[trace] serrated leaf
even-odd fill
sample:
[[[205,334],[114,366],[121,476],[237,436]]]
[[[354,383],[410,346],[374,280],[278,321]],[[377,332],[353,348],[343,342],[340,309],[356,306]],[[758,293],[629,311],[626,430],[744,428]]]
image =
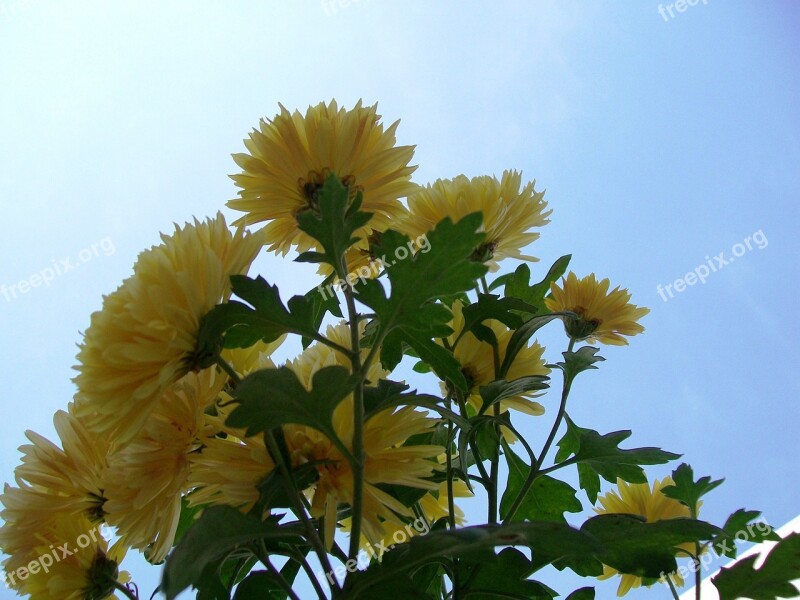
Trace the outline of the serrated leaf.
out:
[[[575,425],[569,417],[565,416],[567,431],[562,439],[558,442],[559,450],[556,457],[556,462],[562,462],[572,456],[578,467],[580,487],[585,490],[590,501],[595,504],[600,487],[599,476],[613,484],[618,478],[631,483],[645,483],[647,479],[640,465],[664,464],[681,456],[653,447],[626,449],[619,448],[619,444],[631,436],[631,431],[625,430],[602,435],[594,430],[581,428]]]
[[[286,367],[260,370],[250,374],[238,384],[234,392],[236,398],[240,403],[227,418],[226,425],[236,428],[246,428],[246,435],[251,436],[288,424],[306,425],[314,428],[327,436],[347,458],[351,455],[336,433],[332,422],[334,410],[354,389],[357,381],[346,368],[339,366],[328,366],[322,368],[313,375],[311,391],[306,390],[293,371]]]
[[[384,339],[381,349],[381,361],[388,369],[402,358],[402,347],[406,340],[437,373],[453,370],[453,364],[437,352],[432,361],[422,353],[435,354],[430,348],[421,344],[419,340],[443,337],[451,331],[447,326],[453,315],[436,299],[461,293],[472,288],[475,281],[488,270],[485,266],[470,260],[471,254],[484,238],[484,234],[477,232],[482,220],[479,212],[465,217],[455,224],[449,219],[443,220],[427,235],[430,247],[429,252],[416,254],[386,267],[386,271],[391,287],[391,294],[388,298],[381,282],[371,279],[358,286],[358,299],[373,310],[377,317],[376,339]],[[410,241],[408,237],[390,230],[383,234],[375,252],[387,256],[395,256],[398,248],[407,248]],[[465,381],[453,374],[455,383],[465,387]]]
[[[643,577],[658,578],[664,574],[673,572],[677,567],[675,555],[677,546],[687,543],[693,543],[711,539],[721,532],[719,528],[703,521],[685,518],[679,518],[649,522],[637,515],[617,514],[603,514],[587,520],[580,530],[591,535],[601,543],[603,550],[597,557],[605,564],[621,572]]]
[[[512,521],[528,520],[533,521],[553,521],[566,523],[564,512],[576,513],[582,511],[582,505],[576,497],[576,490],[566,483],[545,475],[541,475],[536,478],[513,516]],[[506,489],[502,497],[500,505],[500,517],[505,520],[509,510],[521,492],[523,486],[532,468],[513,452],[510,447],[506,446],[505,455],[509,472]]]
[[[557,594],[548,587],[539,582],[526,579],[531,573],[531,561],[521,552],[513,548],[506,548],[497,555],[496,559],[476,564],[462,561],[459,566],[465,573],[461,580],[466,580],[473,571],[478,572],[461,591],[464,597],[477,600],[493,600],[499,596],[503,598],[516,598],[522,600],[552,600]]]
[[[565,360],[556,364],[564,373],[566,379],[569,385],[579,373],[591,369],[597,369],[594,363],[605,361],[603,357],[596,354],[600,349],[590,346],[584,346],[573,352],[562,352]]]
[[[519,299],[532,306],[536,315],[548,312],[543,300],[550,290],[550,284],[558,280],[566,271],[572,255],[565,255],[555,261],[544,278],[536,284],[530,286],[530,267],[526,264],[520,265],[513,274],[505,275],[492,282],[490,289],[494,289],[500,285],[504,285],[505,296]]]
[[[358,210],[361,203],[361,193],[357,194],[356,198],[351,206],[348,188],[343,185],[335,174],[331,173],[317,192],[318,211],[308,210],[298,214],[296,218],[299,228],[311,237],[318,241],[323,250],[304,253],[301,257],[303,261],[330,264],[337,273],[340,269],[340,262],[347,249],[359,240],[354,233],[365,226],[373,214]],[[347,273],[339,273],[339,277],[345,277]]]
[[[532,307],[526,303],[516,298],[501,298],[497,295],[485,294],[479,294],[477,302],[465,305],[462,310],[464,321],[464,326],[458,337],[459,339],[467,332],[475,332],[477,326],[487,320],[497,320],[511,329],[515,329],[522,325],[523,319],[515,311],[531,311]],[[454,345],[458,343],[457,339]]]
[[[558,318],[562,313],[552,313],[552,314],[540,316],[535,316],[527,320],[518,328],[512,334],[506,347],[505,355],[501,366],[500,373],[501,378],[505,377],[518,353],[525,347],[530,339],[536,331],[548,323]]]
[[[733,600],[739,598],[749,598],[753,600],[773,600],[797,597],[800,593],[792,582],[800,579],[800,533],[791,533],[774,546],[759,569],[753,567],[759,556],[753,555],[739,561],[731,567],[721,569],[718,575],[712,578],[712,582],[719,592],[720,600]]]
[[[377,382],[376,386],[364,386],[365,419],[369,420],[372,416],[382,411],[401,406],[415,406],[434,410],[442,416],[454,422],[462,428],[470,428],[469,421],[463,417],[441,405],[443,400],[436,396],[425,394],[419,394],[414,391],[405,393],[410,387],[406,384],[382,379]]]
[[[701,477],[696,482],[694,479],[693,469],[688,464],[683,463],[672,472],[673,485],[663,487],[661,491],[668,497],[679,501],[691,509],[693,515],[696,510],[699,499],[723,483],[724,479],[721,479],[712,481],[710,476]]]
[[[519,396],[527,392],[545,390],[549,387],[548,382],[550,377],[544,376],[525,376],[511,381],[501,380],[494,381],[485,386],[481,386],[479,391],[483,401],[479,414],[483,414],[494,404],[502,401],[508,398]]]
[[[467,557],[468,561],[495,560],[494,548],[498,546],[525,546],[531,548],[533,553],[553,551],[557,547],[559,555],[575,558],[585,557],[590,558],[602,549],[594,538],[565,524],[552,522],[523,522],[504,525],[486,525],[448,530],[431,531],[428,535],[411,538],[408,543],[398,545],[390,552],[384,555],[382,562],[373,564],[365,571],[353,573],[347,580],[345,591],[341,598],[348,600],[375,598],[377,587],[389,581],[394,581],[418,567],[438,560],[442,557]]]
[[[304,543],[296,529],[278,525],[270,520],[264,522],[253,516],[248,516],[231,507],[225,506],[214,506],[207,508],[168,557],[163,574],[161,589],[169,600],[174,600],[180,592],[199,581],[208,566],[242,545],[260,540],[281,541],[287,543]]]
[[[714,551],[719,555],[723,555],[730,558],[735,558],[737,554],[736,541],[742,541],[758,543],[765,541],[779,541],[780,538],[772,527],[763,521],[752,522],[762,514],[758,511],[750,511],[743,509],[739,509],[728,517],[723,528],[725,535],[713,540]]]

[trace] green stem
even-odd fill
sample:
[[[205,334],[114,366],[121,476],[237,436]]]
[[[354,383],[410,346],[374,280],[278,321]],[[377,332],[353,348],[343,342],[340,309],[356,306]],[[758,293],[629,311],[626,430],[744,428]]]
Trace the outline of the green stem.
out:
[[[485,294],[489,294],[489,289],[485,276],[482,276],[480,280],[484,295]]]
[[[666,575],[666,580],[671,591],[674,599],[676,600],[680,600],[679,595],[669,575]]]
[[[131,600],[138,600],[138,596],[133,593],[128,587],[121,583],[115,580],[113,583],[114,588],[123,594]]]
[[[359,380],[353,392],[353,435],[352,452],[354,459],[352,467],[353,473],[353,493],[350,543],[348,555],[350,559],[357,559],[360,547],[360,541],[362,524],[364,481],[364,465],[365,461],[364,442],[364,413],[363,390],[365,375],[362,368],[360,348],[359,319],[351,287],[345,287],[344,291],[348,312],[351,337],[351,355],[352,373],[358,376]],[[378,346],[376,339],[376,344],[371,348],[368,358],[373,356],[377,352]]]
[[[299,563],[306,574],[320,599],[325,600],[327,597],[310,565],[301,551],[295,548],[291,549],[291,556]]]
[[[262,564],[266,567],[268,572],[275,578],[278,584],[284,591],[291,600],[301,600],[294,591],[291,586],[280,572],[271,562],[268,557],[269,556],[264,547],[262,542],[261,548],[257,555]],[[324,595],[320,597],[324,600],[325,596]]]
[[[316,528],[306,512],[305,508],[300,499],[301,492],[297,488],[296,483],[290,472],[281,452],[273,431],[266,431],[265,440],[271,455],[288,487],[288,494],[293,510],[306,529],[308,540],[314,550],[323,568],[329,573],[333,571],[325,546]],[[342,591],[335,579],[333,585],[337,591]]]
[[[224,359],[220,355],[216,355],[216,361],[217,365],[224,371],[235,384],[241,383],[241,378],[232,366]]]
[[[566,404],[571,386],[571,382],[565,372],[564,377],[561,399],[557,415],[553,425],[539,457],[531,467],[531,470],[518,495],[511,507],[504,522],[508,522],[512,519],[535,480],[541,473],[541,467],[552,444],[566,412]],[[573,339],[570,339],[567,352],[572,352],[575,343]]]

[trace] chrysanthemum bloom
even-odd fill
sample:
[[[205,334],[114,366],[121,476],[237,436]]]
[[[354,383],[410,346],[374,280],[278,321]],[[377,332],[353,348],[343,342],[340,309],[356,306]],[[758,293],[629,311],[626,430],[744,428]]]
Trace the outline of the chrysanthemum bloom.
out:
[[[436,458],[443,450],[442,446],[426,445],[404,446],[405,442],[414,435],[428,432],[438,421],[427,417],[427,413],[405,407],[395,411],[390,409],[374,415],[364,423],[365,466],[362,522],[364,536],[373,544],[384,536],[383,521],[402,523],[398,516],[412,517],[411,511],[400,502],[379,488],[378,484],[391,484],[426,489],[438,489],[437,484],[427,480],[439,467]],[[312,515],[325,518],[325,540],[332,545],[339,505],[353,503],[353,473],[349,462],[326,436],[309,426],[289,425],[284,428],[287,443],[295,466],[312,461],[328,461],[317,467],[319,478],[312,491]],[[313,374],[323,367],[334,365],[349,366],[349,359],[324,345],[314,344],[288,365],[306,387],[310,388]],[[346,448],[352,449],[353,427],[353,399],[352,394],[335,409],[333,419],[334,429]],[[344,323],[328,329],[327,337],[350,348],[348,327]],[[368,379],[373,382],[386,373],[376,362],[368,371]]]
[[[415,190],[417,186],[409,180],[416,166],[408,166],[414,152],[414,146],[396,146],[395,133],[399,120],[385,130],[377,111],[377,105],[363,108],[360,100],[352,110],[337,107],[336,101],[307,108],[305,116],[296,111],[291,114],[281,104],[281,113],[269,121],[262,120],[259,129],[253,131],[245,141],[248,153],[234,155],[234,160],[244,171],[231,177],[240,189],[239,198],[227,202],[230,208],[247,213],[237,223],[251,224],[268,222],[265,229],[269,250],[286,254],[294,244],[301,252],[316,247],[317,242],[298,229],[296,215],[309,210],[318,211],[318,191],[327,176],[333,173],[353,192],[363,191],[362,210],[374,214],[369,223],[355,235],[365,241],[370,231],[384,231],[404,209],[399,200]]]
[[[449,514],[447,482],[441,482],[436,490],[428,492],[417,502],[422,515],[415,513],[416,517],[408,520],[410,522],[400,523],[395,520],[381,523],[385,532],[383,537],[378,544],[370,543],[366,537],[362,535],[361,544],[362,549],[375,554],[379,548],[389,548],[395,544],[403,543],[414,537],[427,534],[434,523],[440,519],[447,518]],[[464,481],[457,480],[453,482],[453,498],[473,497]],[[456,524],[461,525],[465,522],[465,516],[462,510],[454,502],[454,514]],[[341,529],[346,532],[350,532],[352,519],[347,517],[341,521]],[[380,559],[381,557],[377,555],[373,557]]]
[[[535,180],[521,187],[521,172],[506,169],[500,180],[492,176],[479,176],[471,179],[463,175],[450,179],[440,179],[420,190],[409,198],[409,210],[406,218],[399,225],[399,230],[415,238],[430,231],[444,218],[449,217],[455,222],[469,214],[479,211],[484,217],[481,231],[485,231],[486,237],[481,247],[475,249],[475,259],[486,264],[493,272],[498,269],[497,262],[507,257],[537,262],[535,257],[522,254],[521,250],[538,238],[540,234],[530,229],[543,226],[549,222],[548,216],[553,212],[547,209],[544,192],[535,192]]]
[[[245,273],[262,245],[260,236],[250,234],[241,229],[231,233],[222,214],[215,218],[177,228],[172,236],[162,235],[163,243],[141,253],[134,266],[134,273],[114,293],[105,297],[102,310],[93,314],[78,355],[76,412],[96,431],[112,434],[119,446],[129,442],[141,428],[166,390],[194,367],[197,336],[200,320],[209,310],[230,295],[230,275]]]
[[[149,559],[153,562],[161,562],[172,547],[180,515],[182,495],[190,489],[189,472],[190,456],[217,432],[207,425],[205,409],[213,404],[227,380],[227,376],[208,368],[199,374],[189,373],[165,393],[163,402],[158,403],[142,429],[128,445],[110,456],[105,492],[107,500],[104,506],[108,523],[117,527],[126,545],[143,550],[148,548]]]
[[[45,438],[31,431],[25,432],[31,444],[21,446],[22,462],[15,470],[16,486],[6,485],[0,501],[4,507],[0,515],[4,523],[0,529],[0,548],[9,555],[16,555],[25,550],[43,529],[47,529],[55,515],[73,519],[83,518],[98,525],[104,517],[102,480],[105,474],[107,445],[100,439],[92,436],[74,416],[59,410],[54,417],[55,427],[63,446],[63,450]]]
[[[654,480],[652,490],[647,483],[637,484],[630,484],[620,479],[617,482],[618,492],[612,491],[598,498],[601,508],[594,508],[595,512],[599,514],[625,514],[638,515],[646,519],[650,523],[658,521],[679,518],[687,518],[691,516],[689,508],[680,502],[664,495],[661,490],[666,487],[674,484],[670,476],[660,481]],[[617,596],[623,596],[632,589],[642,585],[642,578],[629,574],[621,574],[621,579],[618,589]],[[614,569],[604,565],[604,573],[598,579],[607,579],[619,573]],[[683,578],[676,572],[668,575],[677,586],[683,586]],[[693,554],[695,550],[691,543],[678,547]],[[676,552],[680,556],[686,556],[686,553]]]
[[[480,388],[496,380],[493,349],[490,344],[478,340],[471,332],[467,332],[460,338],[455,346],[454,355],[460,364],[469,387],[468,403],[477,411],[482,407],[483,400],[480,394]],[[543,357],[544,348],[535,341],[531,345],[523,347],[516,356],[505,377],[508,382],[525,376],[547,376],[550,372]],[[529,392],[522,395],[502,400],[500,404],[501,411],[512,409],[534,416],[544,415],[544,406],[531,399],[542,394],[535,392]],[[493,320],[488,320],[483,323],[492,329],[498,342],[499,359],[501,364],[505,358],[507,347],[513,333],[503,324]],[[449,345],[453,346],[464,328],[463,307],[461,301],[455,301],[452,307],[453,319],[450,325],[454,332],[448,339]]]
[[[118,567],[125,555],[126,550],[123,544],[117,543],[110,550],[97,524],[84,518],[67,515],[52,516],[51,522],[34,537],[27,552],[13,555],[5,561],[7,581],[12,588],[34,600],[75,600],[116,598],[114,583],[124,584],[130,581],[129,573],[119,571]],[[40,565],[33,570],[29,569],[33,561]],[[27,573],[20,573],[21,567],[27,567]]]
[[[593,273],[579,280],[571,271],[561,282],[561,287],[556,282],[551,283],[551,296],[545,299],[546,307],[554,312],[569,311],[576,313],[580,318],[564,318],[565,328],[570,338],[576,341],[585,340],[590,343],[599,342],[610,345],[627,345],[628,341],[622,336],[633,336],[645,330],[637,321],[649,313],[649,309],[630,304],[631,295],[627,289],[622,289],[618,286],[609,292],[610,283],[608,278],[598,282]]]

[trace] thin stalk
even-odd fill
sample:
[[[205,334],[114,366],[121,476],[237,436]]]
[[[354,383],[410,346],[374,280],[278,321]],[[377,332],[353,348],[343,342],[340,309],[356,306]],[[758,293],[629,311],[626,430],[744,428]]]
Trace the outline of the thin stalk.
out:
[[[669,575],[667,575],[666,578],[669,587],[673,596],[674,600],[680,600],[679,597],[678,593]]]
[[[126,586],[118,581],[114,581],[113,585],[115,589],[122,593],[124,595],[131,600],[139,600],[137,595],[136,595]]]
[[[326,572],[332,572],[332,567],[329,560],[327,552],[316,528],[306,512],[305,508],[299,497],[300,493],[288,468],[272,431],[267,431],[265,435],[265,440],[281,475],[285,480],[289,489],[289,496],[293,510],[306,529],[308,540]],[[337,591],[342,591],[338,583],[334,580],[334,586]]]
[[[290,555],[299,563],[306,574],[320,599],[325,600],[327,597],[313,570],[302,552],[293,547]]]
[[[532,466],[531,470],[518,495],[511,507],[504,522],[510,521],[513,517],[518,509],[527,493],[537,477],[541,474],[540,470],[548,452],[551,447],[566,411],[566,405],[571,386],[571,382],[564,374],[564,378],[561,399],[558,412],[554,423],[538,459]],[[574,340],[570,339],[567,352],[572,352],[574,345]]]
[[[291,600],[301,600],[294,591],[291,586],[277,568],[273,565],[269,559],[262,542],[262,546],[257,555],[262,564],[266,567],[268,572],[275,578],[278,584],[284,591]],[[325,595],[320,598],[324,599]]]
[[[348,312],[351,337],[351,355],[352,373],[359,376],[359,380],[353,392],[353,447],[352,452],[354,459],[352,467],[353,471],[353,495],[350,545],[348,555],[350,559],[357,559],[360,547],[361,528],[362,524],[364,480],[364,464],[365,460],[364,445],[364,416],[363,387],[365,374],[362,370],[359,333],[359,319],[351,287],[345,287],[344,291]],[[378,347],[377,342],[370,351],[370,356],[374,355]],[[344,272],[344,263],[341,268]]]

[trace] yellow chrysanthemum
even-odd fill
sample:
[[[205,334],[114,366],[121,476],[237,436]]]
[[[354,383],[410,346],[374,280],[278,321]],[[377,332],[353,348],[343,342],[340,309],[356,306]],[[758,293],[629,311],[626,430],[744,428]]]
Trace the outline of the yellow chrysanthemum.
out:
[[[618,286],[609,292],[610,282],[608,278],[598,282],[593,273],[579,280],[572,271],[561,282],[561,287],[556,282],[551,283],[551,296],[545,299],[546,306],[553,312],[568,311],[576,313],[580,319],[564,318],[566,333],[576,341],[585,340],[590,343],[599,342],[610,345],[627,345],[628,341],[622,336],[633,336],[645,330],[637,321],[649,313],[649,309],[630,304],[631,295],[627,289],[622,289]]]
[[[200,319],[212,308],[229,295],[231,275],[246,272],[261,246],[261,238],[239,229],[234,233],[229,230],[222,215],[218,213],[217,218],[185,225],[170,236],[162,235],[163,243],[140,254],[134,267],[134,274],[124,282],[117,291],[105,297],[102,310],[93,314],[78,356],[78,376],[74,379],[79,389],[75,410],[95,431],[113,433],[116,442],[121,445],[130,441],[143,426],[149,415],[167,389],[192,369]]]
[[[116,598],[114,583],[124,584],[130,581],[129,573],[119,571],[118,567],[125,555],[125,547],[119,543],[110,549],[98,526],[84,518],[67,515],[53,516],[50,523],[37,533],[26,553],[13,556],[5,562],[7,584],[32,600],[83,600],[90,598],[100,600]]]
[[[395,411],[388,410],[375,414],[364,423],[364,448],[365,452],[363,508],[362,519],[364,536],[373,544],[384,536],[383,521],[402,523],[397,515],[411,517],[411,512],[403,504],[376,486],[379,484],[392,484],[425,489],[436,489],[438,485],[427,480],[439,466],[435,458],[443,451],[442,447],[430,445],[402,446],[410,437],[427,432],[436,424],[436,420],[428,418],[426,413],[417,411],[408,406]],[[325,518],[325,538],[331,545],[337,521],[337,512],[339,505],[351,504],[353,499],[353,474],[350,464],[328,438],[313,428],[296,425],[284,426],[287,445],[291,453],[293,464],[298,465],[311,461],[328,461],[317,467],[319,477],[312,492],[312,515]],[[310,388],[313,375],[322,367],[334,365],[349,366],[349,360],[341,354],[321,344],[314,344],[288,365],[306,387]],[[352,449],[353,423],[353,399],[351,395],[334,410],[333,425],[337,435],[348,449]],[[345,323],[328,329],[327,336],[346,347],[350,347],[348,329]],[[386,373],[376,364],[369,369],[368,380],[375,381]]]
[[[689,508],[680,502],[664,495],[661,490],[667,486],[673,485],[673,481],[669,476],[660,481],[655,480],[651,488],[647,483],[637,484],[630,484],[620,479],[617,482],[618,492],[613,490],[598,498],[601,507],[593,509],[599,514],[625,514],[638,515],[644,518],[649,522],[679,518],[691,517]],[[621,579],[618,589],[617,596],[623,596],[632,589],[642,585],[642,578],[629,574],[621,574]],[[614,569],[604,565],[604,573],[598,579],[607,579],[619,573]],[[668,575],[676,585],[683,586],[683,578],[676,572]],[[678,547],[694,554],[694,546],[690,544]]]
[[[385,130],[377,111],[377,105],[363,108],[360,100],[352,110],[340,109],[335,101],[310,107],[303,116],[297,111],[291,114],[281,104],[281,113],[269,121],[262,120],[259,129],[253,131],[245,141],[248,153],[234,155],[234,160],[244,171],[231,177],[240,189],[240,198],[228,201],[228,207],[247,213],[237,223],[253,224],[268,221],[265,231],[270,250],[286,254],[293,244],[302,252],[316,246],[317,242],[298,229],[295,216],[300,212],[317,209],[317,191],[328,175],[333,173],[352,191],[363,191],[362,210],[373,213],[372,221],[356,235],[364,241],[371,230],[386,230],[392,220],[404,212],[404,208],[398,199],[414,191],[418,187],[409,180],[416,167],[408,166],[414,152],[414,146],[396,146],[395,133],[399,120]]]
[[[144,550],[152,544],[148,551],[149,560],[161,563],[172,546],[180,515],[182,495],[191,488],[188,480],[190,455],[217,431],[208,428],[204,412],[217,398],[228,378],[210,368],[198,374],[189,373],[165,393],[164,401],[159,403],[132,442],[110,456],[105,492],[107,500],[104,506],[107,523],[118,527],[118,531],[128,546]]]
[[[480,212],[483,216],[482,230],[487,234],[483,245],[475,250],[475,258],[486,264],[493,271],[498,270],[497,262],[507,257],[537,262],[535,257],[521,254],[521,249],[539,238],[539,233],[530,230],[535,227],[541,227],[549,222],[548,217],[552,211],[547,211],[547,202],[543,199],[544,192],[535,192],[535,180],[521,188],[521,172],[505,170],[500,181],[494,176],[480,176],[471,179],[463,175],[450,179],[440,179],[409,197],[409,211],[406,218],[398,225],[401,231],[413,237],[424,234],[433,229],[438,222],[449,216],[455,222],[471,213]]]
[[[78,419],[64,411],[58,411],[54,418],[55,428],[62,442],[63,450],[45,438],[31,431],[25,432],[31,444],[21,446],[22,462],[15,470],[16,487],[6,484],[0,502],[4,507],[0,515],[4,523],[0,529],[0,548],[11,556],[24,551],[42,528],[46,528],[55,515],[76,519],[83,518],[98,524],[103,518],[103,493],[102,482],[106,469],[106,443],[89,434]]]
[[[469,386],[468,402],[477,411],[482,407],[483,400],[480,394],[480,387],[487,385],[496,379],[493,350],[490,344],[480,341],[470,332],[465,333],[456,344],[456,340],[464,328],[463,307],[461,301],[455,301],[452,307],[453,319],[450,325],[454,332],[448,340],[452,348],[455,343],[454,356],[461,365]],[[526,376],[547,376],[550,372],[543,357],[544,348],[535,341],[532,345],[523,347],[516,356],[504,379],[509,381]],[[501,411],[512,409],[534,416],[544,415],[544,406],[531,399],[541,394],[532,391],[522,395],[502,400],[500,404]],[[483,323],[492,329],[498,342],[499,359],[501,364],[505,357],[507,347],[513,332],[497,321],[490,320]]]

